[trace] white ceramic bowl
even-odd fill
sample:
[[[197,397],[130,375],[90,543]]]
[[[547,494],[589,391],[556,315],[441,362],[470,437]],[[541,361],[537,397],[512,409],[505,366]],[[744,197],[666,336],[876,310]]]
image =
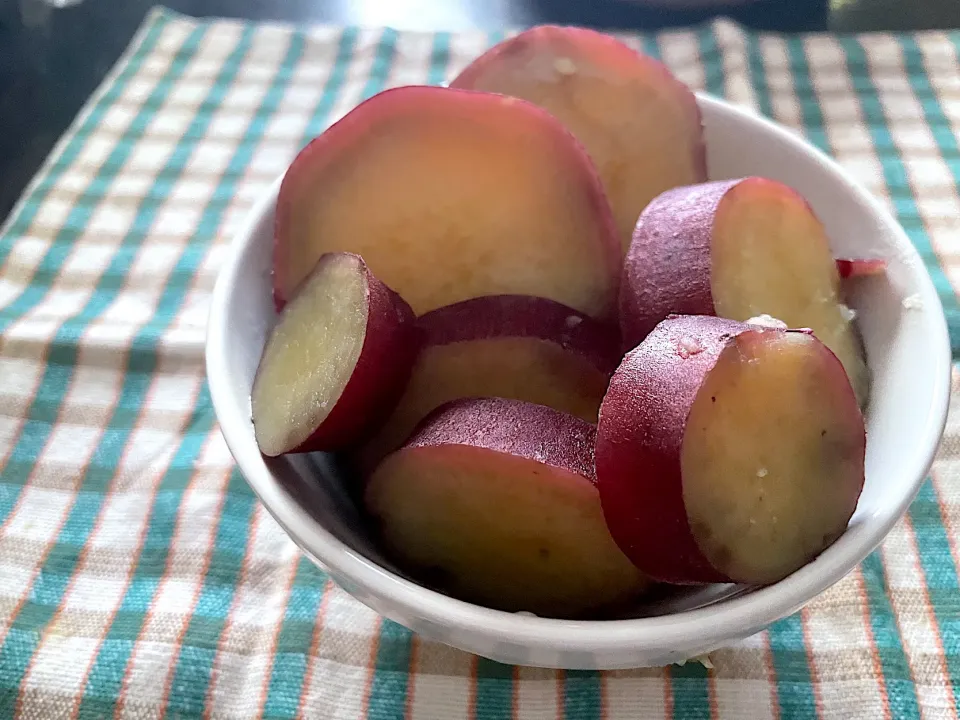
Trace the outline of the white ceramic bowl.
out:
[[[325,567],[340,586],[381,614],[433,639],[506,663],[569,668],[616,668],[663,665],[693,657],[754,633],[794,611],[847,574],[876,547],[908,507],[928,471],[944,427],[949,396],[950,347],[940,301],[918,255],[895,220],[832,161],[781,127],[716,99],[700,95],[712,180],[759,174],[782,181],[802,192],[825,224],[838,256],[882,256],[890,262],[886,276],[860,281],[851,303],[857,311],[873,377],[872,401],[869,407],[865,489],[846,533],[816,560],[777,584],[761,588],[718,586],[677,592],[637,608],[628,618],[598,621],[562,621],[501,612],[463,602],[419,586],[390,567],[366,536],[356,510],[341,488],[329,457],[316,455],[270,460],[258,453],[250,417],[250,390],[266,334],[274,320],[270,286],[270,263],[274,210],[279,181],[256,207],[231,246],[215,290],[209,322],[206,359],[211,395],[224,437],[244,476],[270,513],[311,559]]]

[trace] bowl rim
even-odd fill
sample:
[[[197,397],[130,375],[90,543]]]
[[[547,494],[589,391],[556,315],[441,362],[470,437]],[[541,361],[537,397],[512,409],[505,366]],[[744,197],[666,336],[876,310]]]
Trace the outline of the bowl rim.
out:
[[[695,94],[700,107],[734,115],[735,119],[763,130],[794,149],[813,157],[846,185],[884,226],[888,227],[910,261],[914,289],[919,295],[929,327],[930,342],[942,371],[932,377],[934,402],[923,420],[923,445],[911,451],[916,460],[915,475],[897,502],[885,505],[867,517],[855,543],[831,547],[815,560],[779,582],[702,607],[659,616],[610,620],[564,620],[517,614],[483,607],[425,588],[394,573],[359,554],[319,524],[271,477],[258,450],[240,439],[244,415],[231,406],[227,375],[222,370],[227,346],[226,319],[231,288],[254,231],[276,200],[282,174],[251,210],[230,245],[214,289],[207,326],[206,367],[212,403],[224,438],[245,479],[268,511],[303,552],[328,569],[333,577],[350,581],[370,595],[386,599],[395,607],[394,618],[416,617],[443,628],[458,628],[492,640],[567,652],[603,653],[608,650],[661,649],[744,636],[792,613],[854,570],[882,541],[914,500],[933,462],[946,422],[949,403],[952,359],[949,337],[941,302],[918,253],[902,228],[884,206],[847,174],[838,163],[794,132],[752,111],[699,92]]]

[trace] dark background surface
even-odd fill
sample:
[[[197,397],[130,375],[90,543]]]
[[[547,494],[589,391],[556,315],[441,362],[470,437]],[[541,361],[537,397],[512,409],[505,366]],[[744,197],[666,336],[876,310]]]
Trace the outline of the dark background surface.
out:
[[[651,29],[702,22],[714,14],[724,14],[752,27],[788,31],[835,29],[862,30],[960,26],[960,0],[834,0],[831,8],[826,0],[761,0],[709,10],[682,11],[647,7],[639,0],[170,0],[163,4],[184,14],[284,20],[297,22],[395,26],[399,29],[456,30],[472,27],[496,29],[550,22],[608,28]],[[155,0],[83,0],[70,7],[55,8],[46,3],[66,0],[0,0],[0,219],[5,216],[38,166],[86,99],[119,56]]]

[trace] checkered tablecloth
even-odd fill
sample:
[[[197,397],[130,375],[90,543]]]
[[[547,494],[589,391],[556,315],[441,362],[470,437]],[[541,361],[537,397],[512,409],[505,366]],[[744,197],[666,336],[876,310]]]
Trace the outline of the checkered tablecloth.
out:
[[[693,664],[625,672],[562,672],[502,666],[419,638],[359,605],[300,555],[257,502],[234,467],[214,420],[203,372],[204,327],[210,294],[226,245],[247,210],[302,145],[363,98],[391,85],[442,82],[499,36],[401,33],[382,29],[307,28],[192,19],[155,10],[27,190],[0,237],[0,718],[249,718],[576,719],[956,718],[960,685],[960,415],[953,414],[938,463],[908,516],[862,567],[799,613],[738,645],[712,654],[713,670]],[[926,261],[946,307],[956,349],[960,344],[960,315],[954,289],[960,279],[960,59],[960,34],[783,37],[751,34],[728,22],[626,40],[665,60],[685,82],[772,116],[830,153],[895,212]]]

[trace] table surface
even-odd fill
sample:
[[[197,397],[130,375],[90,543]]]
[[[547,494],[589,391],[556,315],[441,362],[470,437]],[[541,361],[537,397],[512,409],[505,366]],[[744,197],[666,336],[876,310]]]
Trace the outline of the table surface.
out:
[[[74,130],[0,241],[0,457],[0,517],[7,518],[0,547],[0,684],[0,718],[123,717],[291,717],[407,718],[605,718],[830,719],[956,720],[960,684],[958,548],[960,539],[960,421],[949,422],[940,459],[905,518],[857,571],[767,632],[712,654],[712,673],[696,663],[627,673],[552,673],[494,665],[411,633],[353,600],[299,552],[245,485],[219,432],[204,379],[204,338],[210,298],[227,239],[302,143],[364,96],[393,84],[449,79],[490,40],[481,31],[444,38],[381,30],[295,32],[289,27],[201,21],[157,11],[135,51]],[[894,213],[921,256],[940,295],[960,358],[960,193],[958,34],[758,37],[728,21],[632,41],[658,51],[683,82],[769,116],[837,158],[850,177]],[[939,306],[911,298],[880,343],[896,339]],[[830,212],[831,193],[800,187],[823,212]],[[89,54],[100,44],[91,22],[77,28]],[[74,46],[60,60],[65,72],[83,56]],[[898,258],[889,279],[899,283],[910,274]],[[960,371],[950,400],[960,408]],[[878,298],[896,292],[879,278]],[[420,629],[444,636],[432,622]]]
[[[23,188],[85,100],[113,64],[155,0],[0,0],[0,218],[5,217]],[[286,0],[280,4],[259,0],[171,0],[165,5],[188,15],[233,17],[430,30],[493,29],[553,22],[607,28],[649,29],[700,22],[710,16],[710,11],[674,11],[644,7],[642,0]],[[960,2],[953,0],[833,0],[795,0],[762,0],[723,8],[723,13],[753,27],[788,31],[834,29],[844,31],[960,27]],[[50,3],[68,4],[64,7],[53,7]]]

